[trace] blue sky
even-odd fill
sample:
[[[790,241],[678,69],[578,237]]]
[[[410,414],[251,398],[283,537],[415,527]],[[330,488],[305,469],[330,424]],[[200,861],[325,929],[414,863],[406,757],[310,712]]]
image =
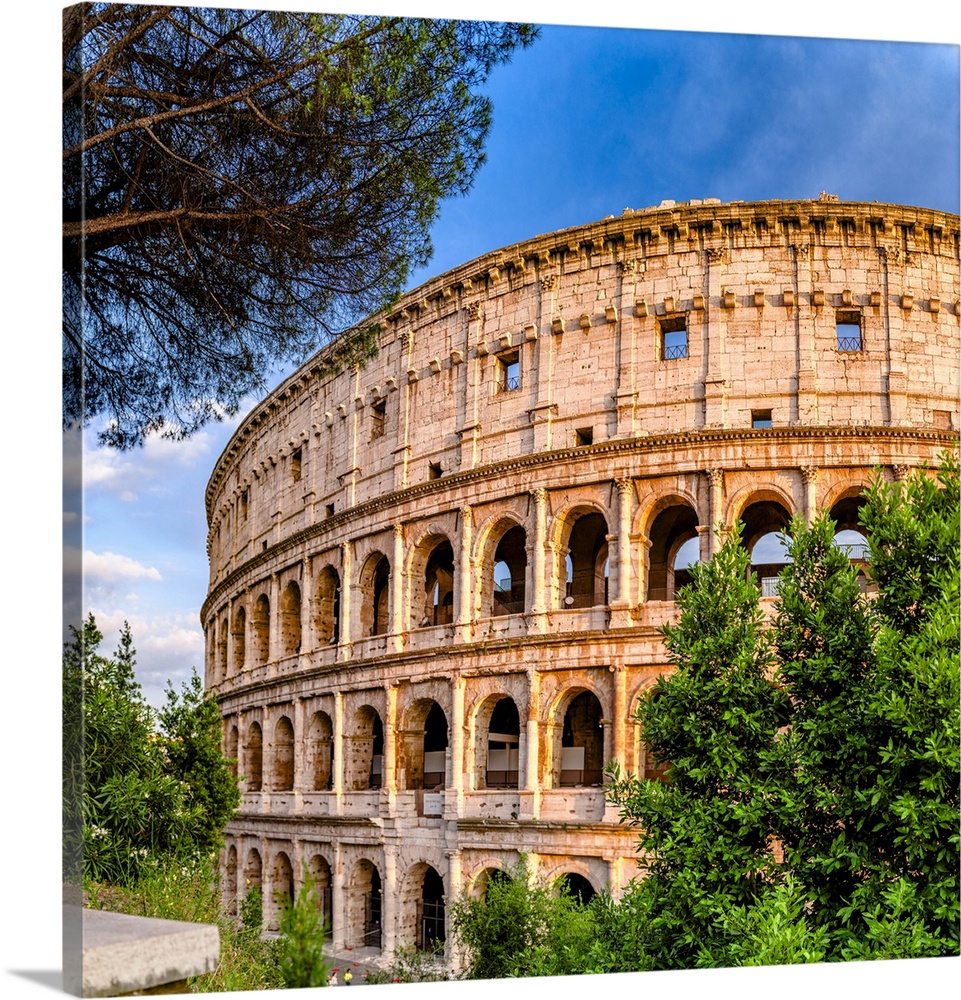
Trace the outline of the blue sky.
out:
[[[413,280],[413,285],[489,250],[538,234],[674,199],[716,197],[725,201],[816,197],[822,189],[845,199],[899,202],[957,212],[959,208],[958,108],[958,46],[552,25],[544,27],[536,44],[493,72],[488,89],[495,105],[485,163],[469,195],[447,202],[433,231],[435,257]],[[96,448],[89,432],[84,460],[83,542],[86,607],[94,612],[112,650],[122,621],[129,620],[138,651],[139,677],[150,700],[159,705],[168,678],[178,686],[204,659],[198,615],[207,584],[203,495],[208,475],[237,422],[208,428],[181,445],[154,439],[141,451],[126,455]]]
[[[339,0],[336,9],[640,26],[644,28],[890,39],[940,45],[840,43],[761,38],[746,46],[702,35],[546,32],[537,45],[494,73],[495,126],[488,144],[489,160],[468,197],[448,204],[435,231],[436,257],[426,276],[516,240],[670,199],[802,197],[826,190],[847,198],[903,202],[958,212],[958,17],[950,19],[942,0],[916,0],[908,7],[812,0],[799,4],[705,2],[591,6],[571,0],[487,0],[469,7],[460,0],[381,0],[375,5]],[[9,899],[17,899],[19,933],[7,934],[1,972],[5,996],[44,996],[59,988],[59,654],[60,527],[62,512],[73,510],[79,471],[71,458],[63,467],[65,500],[61,508],[58,327],[60,319],[56,208],[60,186],[59,69],[60,0],[29,0],[6,13],[8,43],[0,67],[6,86],[4,171],[8,195],[4,244],[6,382],[2,399],[6,457],[0,501],[6,533],[6,624],[4,753],[6,802],[29,805],[29,820],[1,824]],[[203,661],[198,616],[207,580],[203,494],[209,473],[233,427],[214,427],[179,447],[157,441],[128,456],[92,451],[86,454],[86,501],[81,548],[90,552],[87,598],[105,627],[129,617],[140,652],[140,675],[151,698],[159,699],[167,676],[178,682]],[[711,977],[715,995],[801,997],[828,984],[827,996],[860,994],[871,983],[886,997],[947,983],[960,964],[954,959],[825,967],[767,968]],[[703,994],[703,978],[647,973],[643,984],[682,997]],[[520,997],[528,983],[498,983],[498,991]],[[610,991],[611,979],[581,984]],[[322,9],[316,0],[303,0],[297,7]]]

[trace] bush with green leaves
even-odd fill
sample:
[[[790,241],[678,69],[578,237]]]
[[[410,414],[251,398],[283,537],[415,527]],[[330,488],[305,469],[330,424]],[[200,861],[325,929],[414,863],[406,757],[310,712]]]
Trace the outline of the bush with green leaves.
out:
[[[679,620],[662,631],[674,669],[642,702],[638,714],[648,747],[671,768],[662,783],[613,772],[609,793],[625,821],[637,826],[643,876],[623,900],[644,917],[622,950],[610,940],[614,968],[661,968],[955,954],[959,951],[959,606],[959,468],[957,456],[944,454],[937,471],[920,470],[903,482],[887,483],[879,474],[867,492],[860,520],[869,540],[869,563],[877,594],[863,595],[848,557],[833,543],[835,526],[824,513],[808,525],[796,517],[789,526],[791,562],[781,575],[774,619],[765,621],[739,538],[731,534],[711,561],[691,568],[692,582],[678,594]]]
[[[238,783],[220,749],[221,720],[215,701],[206,696],[196,672],[178,695],[168,683],[166,706],[157,713],[146,701],[135,677],[135,651],[129,627],[125,623],[117,651],[112,658],[98,652],[103,638],[91,614],[64,649],[64,727],[66,748],[64,770],[65,853],[71,877],[117,885],[132,885],[160,861],[175,860],[191,864],[201,859],[210,863],[222,844],[222,831],[239,803]]]
[[[749,574],[750,557],[734,533],[709,562],[692,567],[692,584],[678,595],[679,620],[661,631],[675,670],[668,678],[661,678],[637,711],[649,752],[670,766],[665,782],[620,775],[614,766],[608,797],[621,808],[622,819],[637,826],[644,879],[639,889],[648,905],[646,933],[651,964],[659,968],[689,967],[699,964],[705,941],[722,942],[726,937],[724,915],[734,908],[751,905],[763,887],[779,878],[770,833],[770,798],[776,791],[776,744],[779,730],[787,721],[787,695],[771,681],[772,653],[758,591]]]
[[[291,901],[286,895],[282,897],[282,913],[279,926],[278,955],[279,970],[285,987],[289,988],[326,986],[331,966],[323,951],[326,927],[314,879],[305,869],[303,882],[295,900]]]
[[[489,877],[483,895],[464,894],[450,905],[452,936],[465,953],[468,963],[464,976],[470,979],[486,979],[512,976],[565,975],[584,971],[584,959],[594,939],[594,919],[592,907],[581,905],[563,883],[556,883],[532,872],[526,855],[522,855],[516,864]]]

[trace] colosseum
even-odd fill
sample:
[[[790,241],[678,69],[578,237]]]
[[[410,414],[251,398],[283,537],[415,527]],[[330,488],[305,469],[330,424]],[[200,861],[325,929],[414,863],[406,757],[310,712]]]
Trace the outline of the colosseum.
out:
[[[860,495],[876,468],[894,480],[956,444],[959,415],[959,219],[943,212],[878,203],[849,203],[825,194],[811,201],[665,203],[535,238],[482,256],[418,287],[365,325],[376,332],[377,354],[363,366],[338,360],[336,343],[320,352],[251,411],[218,460],[206,492],[210,586],[203,610],[207,684],[220,702],[227,755],[239,759],[243,805],[226,832],[225,890],[234,907],[246,885],[263,885],[266,926],[277,927],[277,892],[293,893],[307,870],[317,880],[334,950],[390,959],[401,946],[430,947],[450,934],[445,900],[482,889],[486,879],[527,852],[534,868],[584,898],[608,887],[615,897],[636,873],[635,836],[604,798],[605,763],[657,779],[633,717],[638,698],[669,666],[658,632],[693,561],[710,558],[723,531],[739,522],[765,602],[784,557],[775,537],[793,514],[830,510],[855,562],[864,556],[856,531]]]

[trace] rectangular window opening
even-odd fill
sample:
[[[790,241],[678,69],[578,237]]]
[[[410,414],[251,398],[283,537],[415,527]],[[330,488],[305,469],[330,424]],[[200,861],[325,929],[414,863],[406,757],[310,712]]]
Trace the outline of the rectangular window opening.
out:
[[[302,474],[302,449],[299,448],[291,453],[291,474],[293,483],[301,480]]]
[[[334,516],[335,512],[335,505],[332,503],[326,505],[326,517],[330,518]]]
[[[751,410],[751,426],[754,428],[770,428],[773,426],[772,417],[772,411],[769,409],[765,410]]]
[[[515,391],[520,388],[519,352],[508,353],[497,357],[497,392],[503,392]]]
[[[386,399],[381,399],[372,404],[371,411],[372,422],[371,425],[371,441],[384,436],[386,425]]]
[[[245,488],[240,497],[240,517],[242,522],[246,520],[248,515],[249,493],[249,488]]]
[[[836,347],[839,352],[860,352],[863,348],[862,339],[860,310],[839,310],[836,315]]]
[[[660,341],[659,346],[661,360],[669,360],[682,359],[688,357],[688,338],[686,320],[686,315],[667,317],[659,321],[658,328]]]
[[[593,428],[591,427],[575,429],[575,446],[579,447],[593,444]]]
[[[440,463],[429,463],[428,476],[429,480],[435,480],[441,478],[443,473],[442,467]]]

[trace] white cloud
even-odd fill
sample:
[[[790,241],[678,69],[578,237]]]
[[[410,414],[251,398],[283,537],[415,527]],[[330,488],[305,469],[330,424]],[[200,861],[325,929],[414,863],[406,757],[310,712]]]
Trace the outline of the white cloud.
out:
[[[210,465],[215,450],[220,449],[234,429],[228,425],[215,425],[197,432],[185,441],[174,441],[154,435],[149,437],[142,448],[124,452],[96,445],[96,432],[94,428],[87,432],[83,460],[83,489],[89,493],[102,493],[111,495],[126,503],[137,503],[147,494],[162,495],[168,492],[171,484],[182,480]]]
[[[154,567],[145,565],[127,556],[111,552],[97,553],[85,549],[83,556],[83,570],[86,581],[92,586],[111,587],[122,579],[148,579],[158,581],[163,580],[160,572]]]
[[[168,680],[172,682],[175,690],[179,691],[182,683],[188,680],[194,668],[203,675],[204,639],[196,610],[180,610],[154,615],[149,614],[129,613],[129,608],[121,610],[93,606],[91,610],[104,637],[100,652],[110,656],[116,649],[124,622],[128,623],[136,652],[136,675],[147,701],[158,708],[165,703],[164,691]]]

